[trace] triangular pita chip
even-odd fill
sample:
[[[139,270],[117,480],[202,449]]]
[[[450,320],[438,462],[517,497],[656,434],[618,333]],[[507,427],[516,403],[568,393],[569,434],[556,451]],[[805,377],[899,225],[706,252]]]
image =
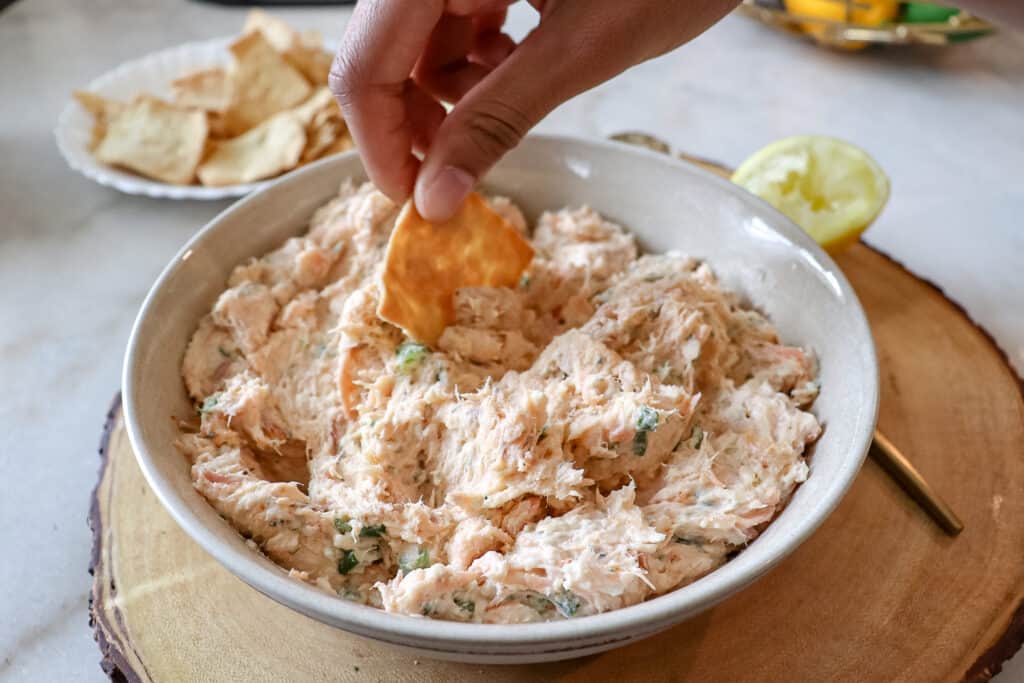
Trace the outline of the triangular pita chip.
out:
[[[236,60],[229,71],[229,79],[232,96],[231,103],[225,114],[226,127],[232,135],[238,135],[275,114],[303,102],[311,93],[312,89],[303,76],[282,57],[267,41],[261,32],[252,32],[234,42],[229,48]]]
[[[314,86],[327,85],[333,58],[332,54],[328,52],[318,45],[312,46],[297,44],[285,50],[282,54],[289,63],[302,73],[305,78]]]
[[[409,336],[421,342],[434,345],[446,327],[454,322],[454,295],[459,288],[473,286],[514,287],[533,256],[533,249],[513,226],[490,208],[481,196],[474,192],[467,199],[455,216],[444,223],[431,224],[419,215],[412,201],[407,202],[399,216],[390,238],[381,278],[382,296],[377,312],[379,317],[404,329]]]
[[[95,150],[96,158],[102,162],[127,168],[146,176],[172,184],[190,184],[194,178],[196,168],[203,154],[207,137],[207,120],[204,112],[179,108],[150,96],[139,96],[109,121],[106,132]]]
[[[171,84],[174,102],[180,106],[189,107],[215,112],[223,112],[229,105],[231,101],[230,84],[225,70],[221,68],[211,68],[194,72],[174,80]]]
[[[249,12],[242,30],[243,36],[255,32],[260,32],[275,50],[284,52],[300,40],[299,36],[296,31],[284,21],[271,15],[263,10],[256,8]]]
[[[298,163],[306,142],[305,128],[295,115],[290,112],[284,112],[269,119],[241,136],[217,143],[213,150],[199,167],[197,173],[201,183],[210,186],[220,186],[252,182],[274,176],[295,167]]]
[[[89,148],[93,152],[106,133],[110,120],[125,109],[127,105],[122,102],[105,98],[97,94],[86,91],[74,91],[73,96],[84,109],[93,116],[94,121]]]
[[[248,15],[243,30],[243,35],[255,32],[261,33],[271,46],[277,51],[313,85],[326,85],[333,56],[323,48],[322,36],[318,31],[310,30],[300,32],[296,31],[285,22],[259,9],[252,9]]]
[[[327,87],[321,87],[316,90],[308,99],[291,109],[301,121],[305,125],[310,125],[315,117],[323,111],[336,111],[340,117],[341,111],[333,95]]]
[[[217,140],[222,140],[230,137],[224,115],[218,112],[206,111],[208,124],[209,138]]]

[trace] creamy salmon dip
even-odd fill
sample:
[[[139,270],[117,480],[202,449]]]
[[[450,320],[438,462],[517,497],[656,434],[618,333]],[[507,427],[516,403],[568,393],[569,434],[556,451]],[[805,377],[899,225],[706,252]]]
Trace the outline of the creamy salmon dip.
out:
[[[189,459],[195,487],[225,519],[291,576],[349,600],[397,613],[471,622],[518,623],[578,617],[625,607],[686,585],[717,568],[761,532],[809,474],[805,451],[821,432],[817,419],[807,410],[818,392],[813,354],[781,343],[769,320],[720,286],[708,264],[675,253],[640,256],[632,235],[587,207],[546,212],[531,229],[511,201],[494,197],[489,204],[528,236],[537,254],[515,289],[464,288],[456,294],[456,319],[433,348],[422,347],[376,316],[382,257],[399,208],[371,185],[345,184],[337,197],[316,212],[307,233],[236,269],[210,313],[203,318],[183,357],[183,378],[201,416],[183,427],[179,445]]]

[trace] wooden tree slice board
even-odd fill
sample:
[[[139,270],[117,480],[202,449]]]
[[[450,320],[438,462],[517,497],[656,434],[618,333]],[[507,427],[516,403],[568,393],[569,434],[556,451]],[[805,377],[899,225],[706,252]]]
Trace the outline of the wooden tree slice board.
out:
[[[1020,647],[1024,634],[1024,401],[1021,383],[988,336],[938,290],[879,253],[859,243],[842,256],[841,263],[867,310],[879,350],[882,392],[880,426],[962,517],[967,529],[955,539],[947,536],[870,460],[836,511],[817,533],[769,575],[712,610],[659,635],[615,651],[568,662],[519,666],[480,666],[426,660],[322,625],[274,602],[239,581],[189,539],[162,509],[138,470],[116,406],[111,411],[91,517],[94,533],[92,615],[105,669],[117,678],[135,681],[487,681],[491,683],[529,681],[929,681],[986,680]]]

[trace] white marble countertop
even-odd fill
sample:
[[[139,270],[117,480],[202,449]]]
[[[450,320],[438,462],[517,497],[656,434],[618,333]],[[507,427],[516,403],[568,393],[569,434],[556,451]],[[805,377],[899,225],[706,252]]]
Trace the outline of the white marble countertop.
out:
[[[171,202],[123,196],[70,172],[58,155],[51,131],[70,91],[123,61],[178,43],[236,33],[244,11],[177,0],[21,0],[0,13],[0,387],[0,467],[5,483],[0,501],[2,547],[9,553],[0,570],[0,680],[103,680],[87,617],[89,535],[85,518],[98,463],[95,450],[106,409],[118,386],[123,349],[137,308],[154,277],[188,237],[227,203]],[[653,132],[687,151],[734,164],[769,141],[794,133],[819,132],[846,138],[870,150],[892,177],[893,200],[866,238],[939,285],[994,335],[1020,371],[1024,369],[1024,184],[1020,176],[1024,152],[1024,36],[1009,33],[944,50],[917,49],[848,54],[825,52],[739,17],[730,17],[686,48],[637,69],[563,106],[543,123],[540,130],[596,137],[631,128]],[[348,9],[283,10],[286,19],[339,37]],[[1024,681],[1024,655],[1017,656],[1000,680]],[[521,6],[511,17],[519,36],[531,25],[531,11]]]

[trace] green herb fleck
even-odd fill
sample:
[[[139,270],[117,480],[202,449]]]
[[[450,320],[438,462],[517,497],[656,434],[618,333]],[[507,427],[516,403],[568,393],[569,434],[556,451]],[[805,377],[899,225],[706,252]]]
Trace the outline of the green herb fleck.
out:
[[[232,353],[228,351],[223,347],[218,345],[217,349],[220,354],[221,355],[226,358],[230,358],[232,357]]]
[[[647,406],[641,406],[638,411],[637,416],[637,421],[636,426],[638,430],[647,431],[652,431],[657,428],[659,421],[658,412],[654,409]]]
[[[429,551],[423,548],[411,562],[410,562],[408,558],[399,558],[399,567],[403,574],[407,573],[415,569],[424,569],[430,567],[430,560]]]
[[[521,277],[519,283],[519,287],[523,289],[528,288],[531,282],[531,278],[529,274],[524,273]]]
[[[355,550],[344,550],[339,558],[337,566],[339,574],[346,575],[359,564],[359,561],[354,551]]]
[[[569,590],[563,590],[553,594],[548,598],[555,606],[558,611],[565,617],[571,617],[576,614],[581,604],[580,598]]]
[[[690,446],[694,449],[699,449],[704,439],[704,432],[700,426],[694,425],[694,426],[691,432],[690,441]]]
[[[423,359],[429,353],[429,349],[425,345],[412,341],[406,341],[399,345],[396,350],[396,355],[398,359],[398,369],[401,374],[409,374]]]
[[[351,526],[347,518],[335,518],[333,523],[335,528],[338,532],[343,534],[351,532]]]
[[[542,615],[552,609],[553,605],[551,601],[546,597],[538,593],[532,592],[526,592],[519,596],[520,602],[533,609]]]
[[[703,543],[698,540],[686,537],[676,535],[673,539],[676,543],[681,544],[697,547],[703,547]]]
[[[647,406],[641,406],[637,412],[636,432],[633,442],[633,451],[635,455],[642,456],[645,454],[647,447],[647,437],[649,432],[653,431],[657,428],[659,419],[657,411]]]
[[[471,615],[475,612],[475,602],[471,599],[465,598],[453,597],[453,601],[457,606]]]
[[[348,587],[344,587],[341,589],[339,589],[338,594],[343,598],[350,601],[358,602],[362,602],[363,600],[362,596],[359,592]]]
[[[365,526],[361,529],[360,534],[361,537],[369,537],[378,538],[386,533],[386,528],[384,524],[378,524],[380,525]]]
[[[215,409],[218,403],[220,397],[220,393],[218,392],[207,397],[204,401],[200,409],[200,413],[207,413]]]

